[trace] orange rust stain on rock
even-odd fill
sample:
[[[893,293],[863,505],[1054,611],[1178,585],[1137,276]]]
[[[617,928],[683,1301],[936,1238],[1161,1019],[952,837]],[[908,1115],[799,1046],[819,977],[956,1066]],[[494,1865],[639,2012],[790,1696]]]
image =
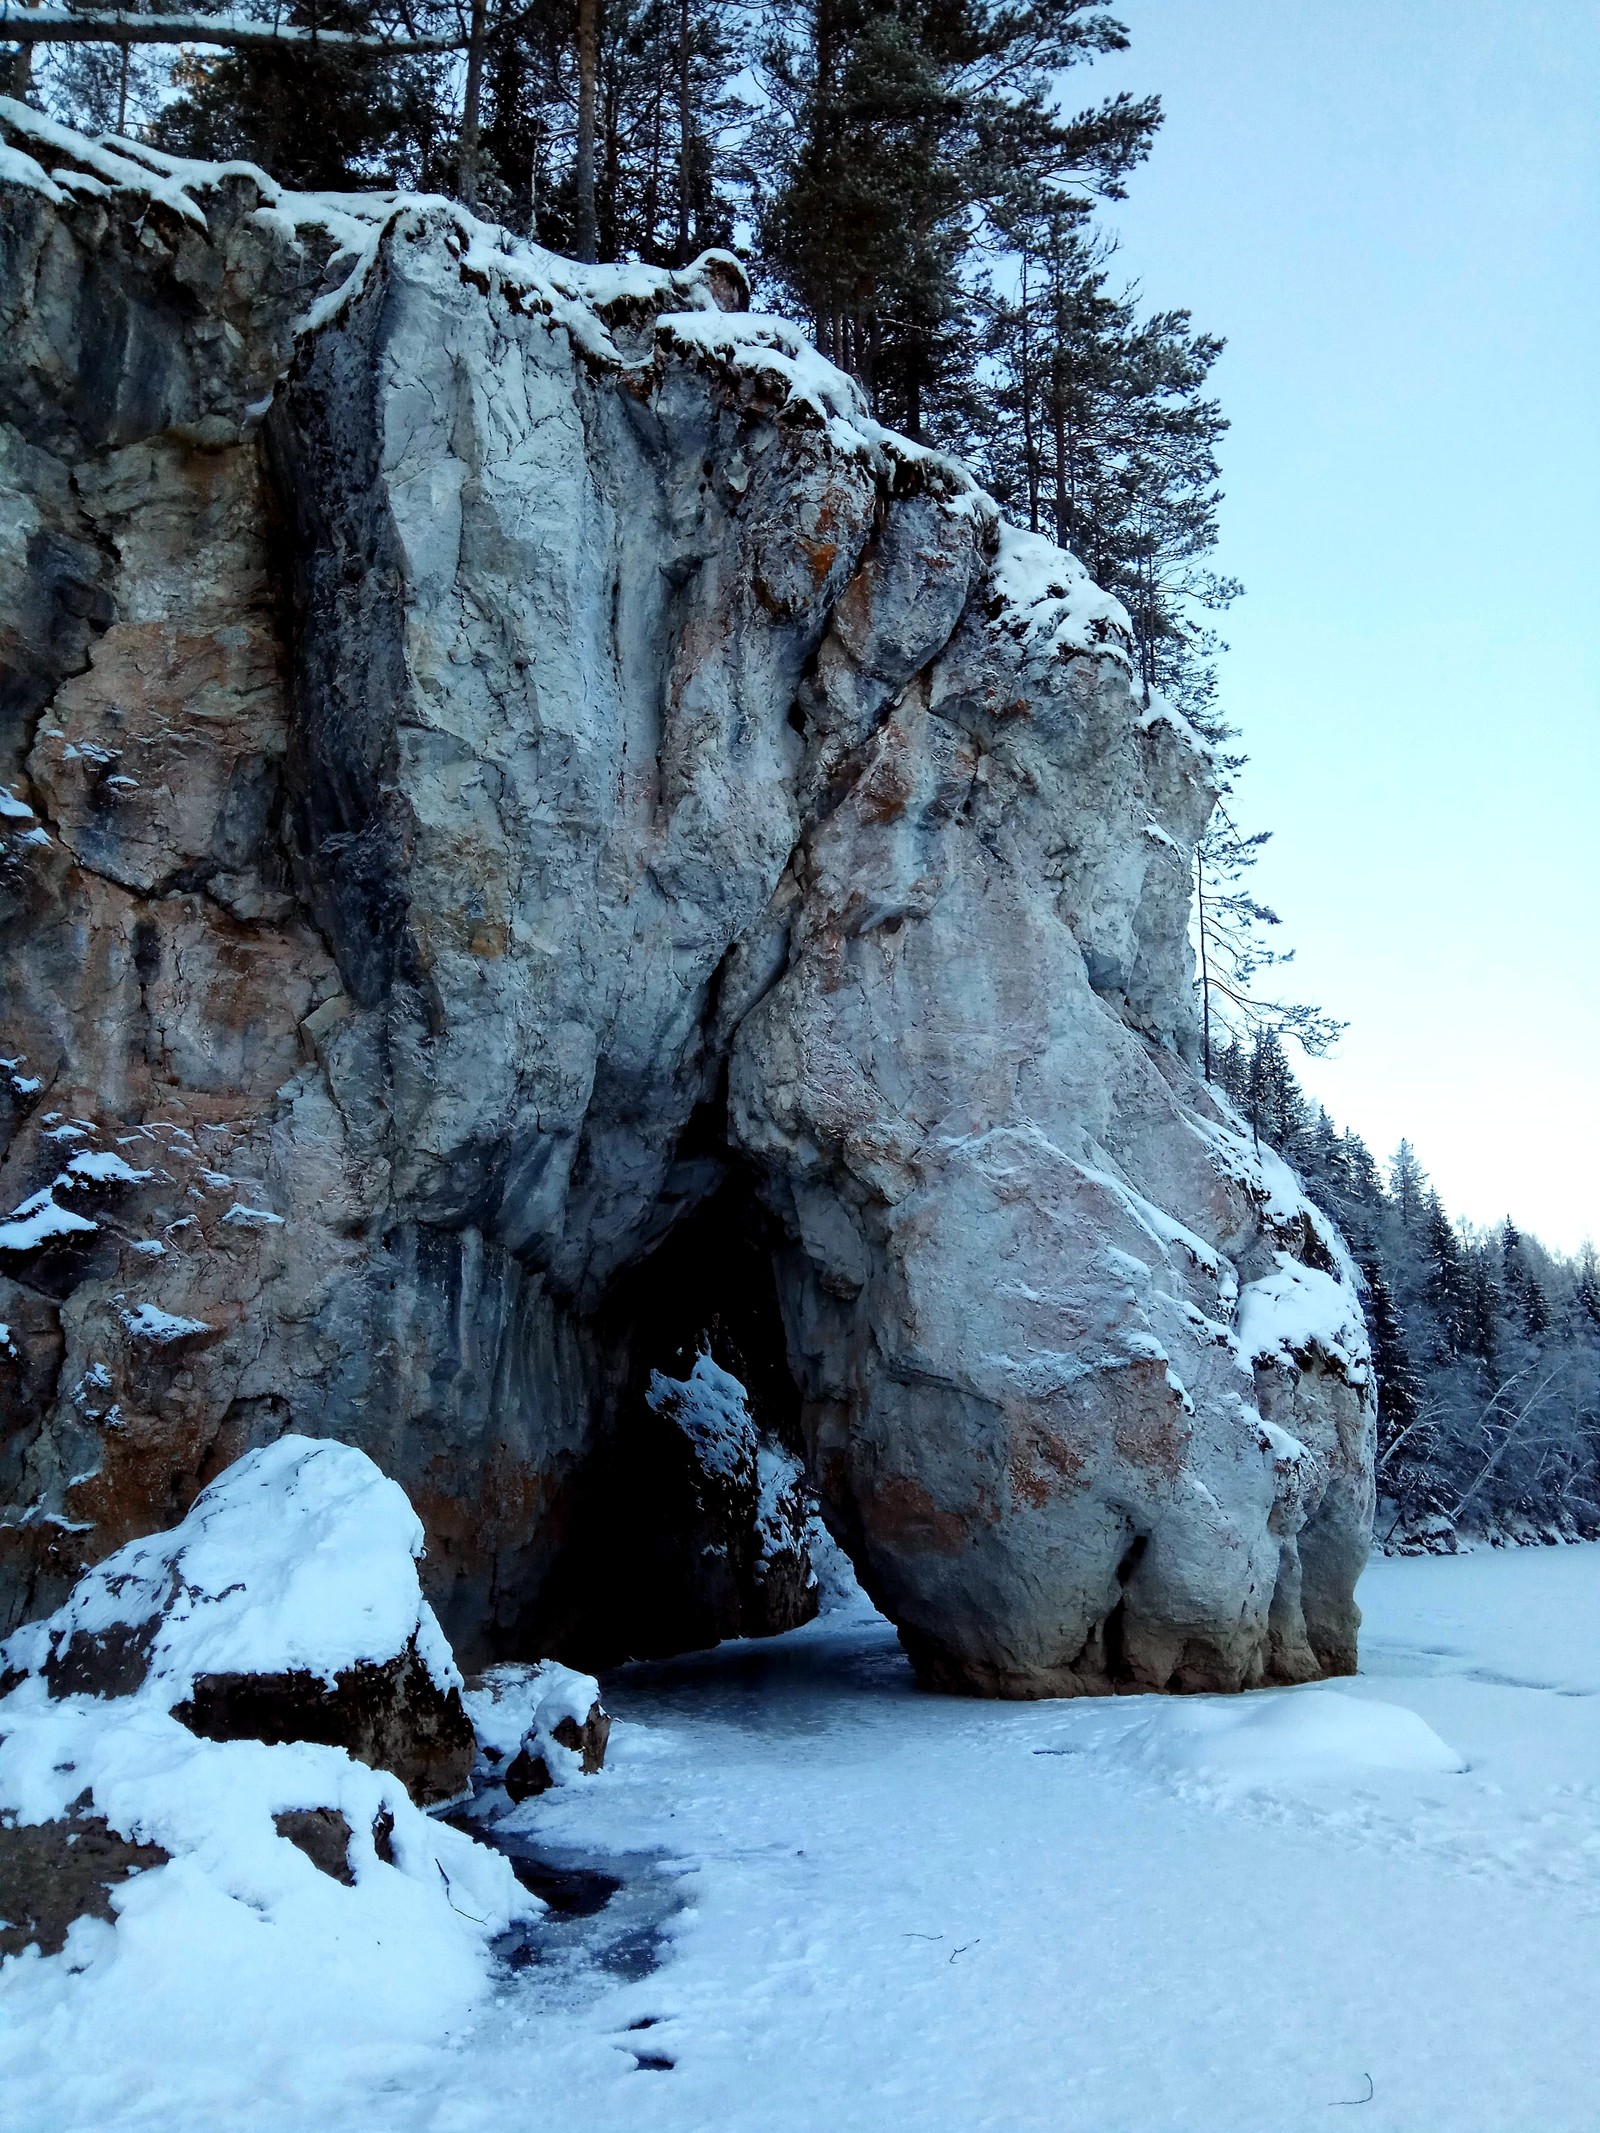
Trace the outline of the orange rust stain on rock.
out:
[[[968,1542],[968,1523],[959,1514],[940,1508],[924,1485],[909,1475],[894,1475],[879,1488],[866,1507],[868,1528],[874,1537],[892,1546],[949,1554],[957,1552]]]
[[[1036,1417],[1012,1423],[1008,1452],[1008,1476],[1015,1499],[1039,1510],[1066,1488],[1084,1487],[1085,1455]]]
[[[868,823],[885,824],[902,817],[912,796],[913,782],[910,769],[903,757],[887,751],[863,780],[857,790],[857,805],[862,818]]]
[[[495,960],[505,955],[509,942],[509,928],[503,921],[477,920],[472,923],[467,943],[469,953],[482,960]]]
[[[1128,1463],[1168,1479],[1176,1479],[1184,1465],[1190,1436],[1186,1417],[1176,1394],[1165,1381],[1162,1366],[1151,1365],[1131,1373],[1130,1397],[1124,1405],[1115,1433],[1114,1444],[1117,1455]]]
[[[827,577],[838,554],[838,544],[829,541],[802,537],[799,545],[807,556],[815,586],[820,589]]]

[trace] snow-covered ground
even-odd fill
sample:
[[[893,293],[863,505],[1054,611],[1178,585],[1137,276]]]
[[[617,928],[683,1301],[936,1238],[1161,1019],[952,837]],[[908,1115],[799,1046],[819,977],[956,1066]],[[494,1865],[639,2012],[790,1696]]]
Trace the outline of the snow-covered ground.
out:
[[[137,2030],[109,2027],[108,1947],[23,2030],[17,1964],[0,1987],[0,2089],[29,2100],[10,2133],[89,2127],[467,2133],[513,2125],[831,2133],[989,2128],[1094,2133],[1280,2133],[1343,2123],[1415,2133],[1592,2128],[1600,2114],[1600,1547],[1374,1561],[1362,1586],[1364,1674],[1354,1682],[1241,1698],[996,1705],[918,1695],[889,1628],[865,1612],[834,1614],[786,1638],[623,1673],[607,1689],[616,1722],[608,1771],[526,1803],[514,1823],[548,1860],[601,1859],[625,1885],[602,1911],[550,1920],[534,1963],[510,1970],[476,2012],[417,2023],[386,2072],[375,2069],[370,2037],[341,2059],[335,2024],[229,2064],[205,2049],[205,2009],[187,2010],[188,2063],[158,2064]],[[265,2037],[289,2020],[293,1995],[251,2011]]]

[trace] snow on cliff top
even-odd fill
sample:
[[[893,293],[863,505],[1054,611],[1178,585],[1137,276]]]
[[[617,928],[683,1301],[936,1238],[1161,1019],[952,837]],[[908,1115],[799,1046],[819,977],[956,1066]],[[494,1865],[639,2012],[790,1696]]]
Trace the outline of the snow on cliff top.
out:
[[[161,204],[193,227],[206,229],[205,198],[231,181],[248,180],[262,197],[254,218],[299,242],[301,231],[319,230],[335,244],[324,289],[295,325],[302,335],[325,326],[359,292],[386,236],[445,224],[464,273],[517,292],[522,307],[544,310],[591,361],[620,370],[652,363],[658,346],[717,362],[781,388],[780,413],[808,416],[837,450],[873,464],[915,467],[947,509],[994,528],[998,545],[990,581],[994,621],[1040,658],[1094,652],[1131,663],[1131,624],[1121,604],[1094,584],[1080,562],[1048,540],[1006,524],[997,505],[962,464],[877,423],[857,382],[821,355],[800,327],[779,317],[726,309],[724,298],[748,294],[744,269],[731,253],[710,250],[685,269],[575,263],[479,218],[446,197],[395,192],[313,194],[289,191],[251,163],[190,160],[121,138],[88,139],[13,98],[0,97],[0,181],[40,192],[57,205],[73,194],[103,197],[121,190]],[[655,314],[654,333],[637,353],[626,349],[617,335],[628,311]],[[1203,751],[1180,717],[1163,707],[1157,714]]]
[[[387,1662],[414,1640],[432,1678],[444,1690],[462,1685],[447,1642],[422,1594],[415,1563],[422,1553],[423,1530],[402,1489],[353,1446],[290,1435],[243,1457],[202,1493],[177,1528],[129,1543],[86,1574],[54,1615],[19,1630],[0,1650],[4,1662],[32,1672],[75,1634],[153,1628],[149,1675],[163,1703],[180,1701],[200,1674],[307,1671],[328,1681],[357,1662]]]
[[[998,548],[991,576],[991,588],[1001,604],[1007,624],[1028,651],[1044,657],[1088,648],[1109,652],[1126,664],[1131,662],[1132,626],[1123,604],[1097,586],[1079,560],[1042,535],[1029,532],[1002,520],[998,529]]]

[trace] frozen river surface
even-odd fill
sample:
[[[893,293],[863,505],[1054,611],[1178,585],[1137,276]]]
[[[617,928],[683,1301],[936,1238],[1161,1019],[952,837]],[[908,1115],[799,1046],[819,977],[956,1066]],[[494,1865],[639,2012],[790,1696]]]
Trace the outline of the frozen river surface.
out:
[[[1366,2133],[1593,2129],[1600,2117],[1600,1546],[1373,1563],[1362,1586],[1364,1673],[1352,1682],[1238,1698],[1000,1705],[919,1695],[890,1628],[865,1612],[835,1614],[790,1637],[621,1674],[611,1682],[612,1768],[519,1810],[520,1839],[556,1874],[580,1868],[575,1893],[464,2022],[431,2037],[423,2024],[389,2060],[340,2055],[337,2025],[276,2039],[270,1996],[254,2011],[251,2048],[208,2062],[205,2022],[132,2040],[106,2032],[90,2118],[75,2063],[86,2029],[65,2007],[34,2038],[23,2133],[118,2127],[460,2133],[519,2127],[757,2133],[1048,2133],[1283,2133],[1351,2121]],[[105,2053],[125,2055],[126,2078],[108,2112]],[[236,2009],[218,2012],[217,2036],[240,2035]]]

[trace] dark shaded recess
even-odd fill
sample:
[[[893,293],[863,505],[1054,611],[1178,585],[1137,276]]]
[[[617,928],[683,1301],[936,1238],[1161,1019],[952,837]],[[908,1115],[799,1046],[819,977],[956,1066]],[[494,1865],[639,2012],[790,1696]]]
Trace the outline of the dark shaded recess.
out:
[[[1128,1657],[1126,1645],[1126,1615],[1127,1589],[1147,1549],[1149,1536],[1140,1533],[1131,1542],[1117,1568],[1119,1596],[1103,1627],[1104,1667],[1107,1680],[1115,1686],[1126,1687],[1136,1685],[1136,1675]]]
[[[0,626],[0,736],[20,742],[66,676],[82,671],[87,664],[89,643],[115,619],[112,600],[102,581],[106,559],[94,543],[45,526],[31,533],[19,606]]]
[[[297,357],[264,425],[265,459],[274,496],[273,565],[290,650],[291,726],[285,777],[286,823],[300,892],[333,950],[347,989],[361,1007],[376,1005],[398,984],[422,983],[407,925],[402,825],[394,816],[396,714],[406,695],[401,616],[402,564],[381,476],[376,395],[386,287],[380,276],[351,306],[341,333],[319,336]]]
[[[694,1213],[681,1221],[655,1251],[619,1278],[595,1322],[600,1345],[616,1344],[629,1356],[626,1386],[577,1486],[570,1543],[541,1610],[541,1648],[589,1670],[708,1647],[728,1637],[768,1634],[792,1622],[774,1622],[756,1576],[745,1522],[701,1470],[681,1429],[646,1403],[652,1371],[687,1379],[702,1349],[746,1386],[752,1418],[763,1432],[799,1453],[799,1396],[791,1374],[772,1261],[782,1239],[744,1176],[736,1172]]]
[[[104,1819],[89,1812],[90,1794],[84,1793],[63,1819],[37,1824],[0,1824],[0,1957],[17,1954],[33,1943],[45,1957],[62,1951],[72,1921],[83,1914],[114,1921],[111,1891],[139,1871],[167,1863],[169,1855],[158,1845],[136,1843],[115,1832]]]
[[[138,228],[177,230],[177,219],[153,201],[137,228],[115,221],[81,245],[76,278],[59,277],[56,294],[69,296],[72,305],[59,339],[74,355],[63,376],[52,370],[42,375],[27,362],[29,344],[20,336],[0,347],[0,377],[9,419],[29,442],[66,456],[111,449],[160,433],[197,412],[197,396],[189,358],[189,332],[203,314],[199,300],[171,278],[163,247],[141,247]],[[26,201],[15,195],[0,240],[0,323],[14,307],[3,302],[8,291],[32,292],[39,237]],[[78,233],[93,232],[95,208],[76,222]],[[12,348],[23,358],[14,369],[5,359]],[[35,213],[54,218],[53,211],[40,199]]]
[[[419,1805],[453,1798],[467,1789],[475,1753],[474,1737],[458,1691],[438,1688],[413,1646],[384,1664],[364,1663],[338,1673],[332,1686],[304,1670],[279,1674],[220,1674],[197,1677],[189,1700],[174,1706],[173,1715],[197,1735],[214,1740],[307,1741],[342,1747],[358,1760],[398,1776]]]

